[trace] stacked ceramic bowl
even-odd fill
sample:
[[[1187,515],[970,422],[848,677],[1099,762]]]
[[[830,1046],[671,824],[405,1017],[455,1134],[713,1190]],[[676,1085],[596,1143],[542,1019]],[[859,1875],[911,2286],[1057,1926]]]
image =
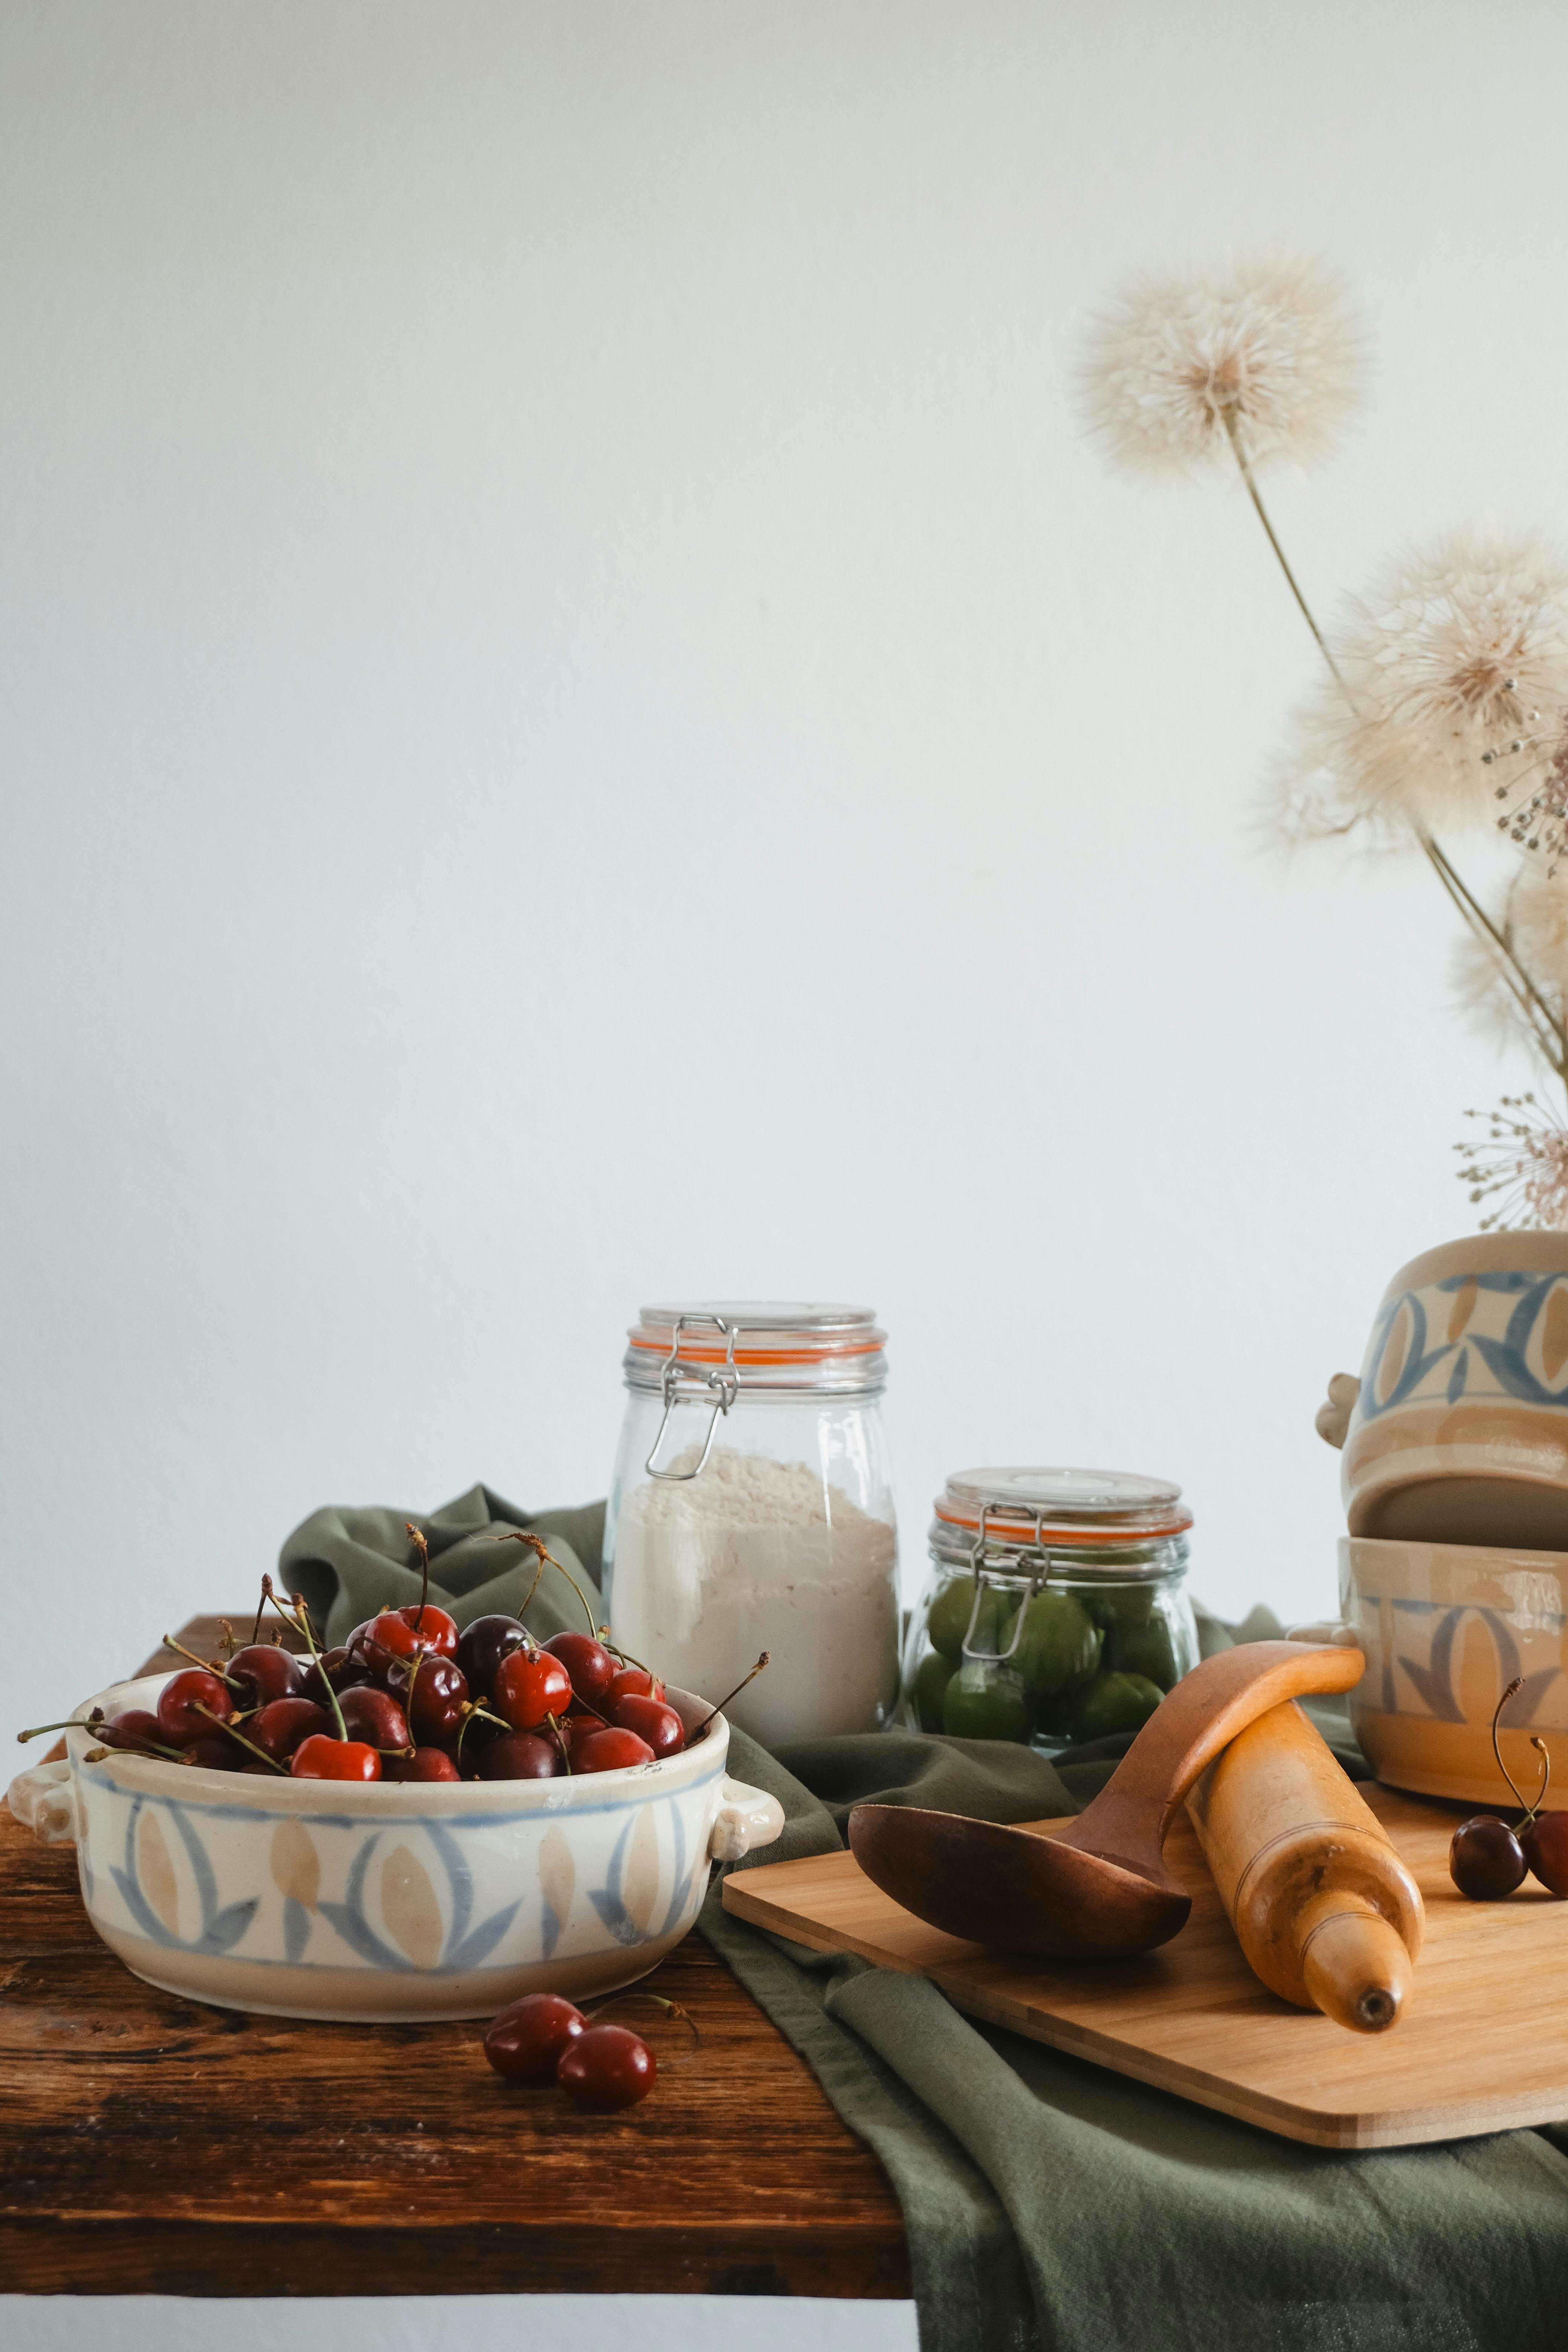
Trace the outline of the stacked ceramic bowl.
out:
[[[1522,1683],[1502,1715],[1501,1749],[1521,1786],[1533,1791],[1540,1775],[1531,1733],[1549,1740],[1558,1769],[1546,1803],[1568,1809],[1568,1692],[1563,1641],[1568,1623],[1568,1234],[1510,1232],[1473,1237],[1428,1251],[1395,1274],[1379,1307],[1361,1376],[1337,1376],[1317,1426],[1342,1452],[1348,1533],[1339,1547],[1342,1626],[1367,1653],[1367,1673],[1350,1700],[1353,1728],[1380,1779],[1400,1788],[1469,1802],[1507,1802],[1491,1752],[1490,1724],[1501,1693],[1517,1678]]]

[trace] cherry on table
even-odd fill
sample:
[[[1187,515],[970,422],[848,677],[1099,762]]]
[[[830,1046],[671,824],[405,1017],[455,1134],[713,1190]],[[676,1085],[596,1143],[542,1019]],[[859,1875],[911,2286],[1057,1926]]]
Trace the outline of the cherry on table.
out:
[[[306,1679],[305,1663],[281,1645],[254,1643],[237,1650],[226,1664],[226,1675],[232,1692],[240,1706],[249,1710],[277,1699],[302,1695]]]
[[[410,1754],[383,1757],[383,1780],[390,1781],[422,1783],[458,1781],[461,1778],[457,1765],[446,1751],[438,1748],[425,1746],[417,1748]]]
[[[1455,1830],[1449,1851],[1449,1873],[1459,1892],[1473,1900],[1498,1900],[1513,1892],[1523,1882],[1528,1867],[1521,1843],[1513,1830],[1497,1815],[1480,1814],[1467,1819]]]
[[[371,1685],[351,1688],[340,1696],[339,1704],[347,1735],[351,1741],[363,1741],[376,1748],[403,1749],[413,1745],[409,1725],[403,1706],[392,1694]]]
[[[629,1729],[616,1726],[596,1730],[573,1741],[570,1758],[574,1772],[588,1773],[623,1769],[655,1761],[654,1751],[647,1742]]]
[[[491,1697],[496,1711],[519,1731],[538,1727],[550,1714],[559,1717],[568,1710],[573,1696],[571,1679],[564,1664],[548,1652],[517,1650],[504,1658],[496,1671]]]
[[[289,1770],[296,1777],[358,1782],[374,1782],[382,1778],[381,1758],[373,1745],[319,1734],[307,1738],[293,1753]]]
[[[615,1704],[614,1723],[643,1738],[657,1758],[678,1753],[685,1745],[685,1728],[679,1713],[666,1702],[630,1692]]]
[[[566,1667],[575,1696],[600,1709],[617,1671],[615,1658],[603,1643],[586,1633],[567,1631],[552,1637],[542,1645]]]
[[[584,2014],[562,1996],[543,1992],[522,1995],[498,2013],[486,2032],[483,2047],[489,2064],[503,2078],[528,2083],[547,2082],[554,2078],[562,2054],[588,2026]]]
[[[1539,1814],[1520,1832],[1520,1843],[1527,1865],[1537,1880],[1557,1896],[1568,1896],[1568,1812],[1557,1811]]]
[[[532,1731],[510,1730],[500,1734],[480,1751],[477,1761],[479,1777],[488,1780],[530,1780],[553,1777],[563,1772],[563,1758],[553,1740]]]
[[[604,2112],[617,2111],[636,2104],[650,2093],[658,2072],[653,2053],[637,2034],[623,2026],[590,2025],[572,2040],[557,2063],[557,2079],[578,2103]]]
[[[232,1698],[221,1677],[204,1668],[185,1668],[174,1674],[160,1693],[156,1710],[162,1738],[168,1744],[184,1747],[214,1732],[214,1717],[220,1722],[226,1721],[235,1711]]]
[[[455,1662],[464,1674],[472,1692],[486,1698],[490,1695],[496,1672],[504,1658],[527,1644],[529,1637],[520,1620],[499,1612],[477,1619],[459,1635]]]
[[[284,1763],[305,1738],[316,1734],[330,1734],[334,1727],[327,1710],[307,1696],[294,1696],[277,1699],[265,1706],[245,1725],[245,1736],[274,1760]]]

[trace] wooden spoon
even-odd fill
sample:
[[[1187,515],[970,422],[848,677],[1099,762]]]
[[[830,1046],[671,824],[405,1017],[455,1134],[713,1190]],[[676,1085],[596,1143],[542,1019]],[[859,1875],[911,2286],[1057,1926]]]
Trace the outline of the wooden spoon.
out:
[[[1125,1958],[1161,1944],[1177,1933],[1189,1916],[1192,1897],[1162,1862],[1163,1841],[1177,1808],[1205,1767],[1248,1723],[1275,1706],[1302,1694],[1346,1691],[1360,1680],[1366,1664],[1360,1649],[1279,1641],[1240,1645],[1205,1659],[1176,1685],[1140,1731],[1109,1782],[1085,1811],[1065,1826],[1000,1825],[931,1810],[869,1804],[855,1806],[847,1822],[850,1848],[868,1876],[915,1916],[956,1937],[1002,1949],[1064,1958]]]

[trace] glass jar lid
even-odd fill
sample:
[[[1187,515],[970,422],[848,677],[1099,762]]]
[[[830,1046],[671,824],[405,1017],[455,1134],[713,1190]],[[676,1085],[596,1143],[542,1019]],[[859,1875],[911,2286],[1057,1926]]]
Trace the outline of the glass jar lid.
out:
[[[822,1302],[709,1301],[647,1305],[629,1331],[624,1367],[628,1386],[669,1394],[693,1381],[709,1390],[874,1394],[886,1384],[885,1334],[868,1307]]]
[[[1095,1469],[1001,1467],[969,1470],[951,1475],[934,1507],[933,1546],[950,1556],[973,1557],[982,1549],[1002,1554],[1062,1549],[1082,1555],[1089,1565],[1097,1549],[1124,1551],[1183,1534],[1193,1523],[1176,1484],[1131,1474]]]

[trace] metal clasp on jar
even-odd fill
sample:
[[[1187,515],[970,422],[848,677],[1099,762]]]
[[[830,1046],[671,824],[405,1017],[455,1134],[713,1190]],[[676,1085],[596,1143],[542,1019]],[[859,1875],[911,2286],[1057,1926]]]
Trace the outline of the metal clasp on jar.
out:
[[[1035,1513],[1035,1541],[1028,1553],[1020,1553],[1020,1561],[1031,1554],[1039,1559],[1039,1568],[1030,1570],[1028,1590],[1016,1610],[1011,1636],[1005,1650],[980,1647],[975,1638],[985,1614],[986,1595],[995,1592],[1000,1600],[1001,1588],[992,1580],[994,1574],[1015,1582],[1021,1570],[1011,1567],[995,1571],[984,1566],[990,1504],[981,1503],[978,1534],[969,1554],[976,1591],[962,1648],[963,1657],[990,1664],[1005,1664],[1015,1656],[1025,1631],[1026,1612],[1049,1574],[1049,1554],[1043,1543],[1041,1510]],[[998,1627],[1003,1619],[998,1612]]]
[[[661,1387],[664,1411],[658,1432],[644,1467],[647,1475],[673,1483],[688,1482],[700,1475],[708,1460],[720,1418],[728,1414],[738,1395],[738,1378],[734,1360],[739,1328],[717,1314],[678,1315],[673,1327],[671,1350],[662,1368]],[[702,1402],[710,1398],[713,1402],[700,1455],[695,1466],[687,1471],[656,1467],[657,1457],[676,1404],[686,1402]],[[711,1327],[727,1339],[725,1363],[719,1371],[680,1361],[681,1331],[688,1324]]]

